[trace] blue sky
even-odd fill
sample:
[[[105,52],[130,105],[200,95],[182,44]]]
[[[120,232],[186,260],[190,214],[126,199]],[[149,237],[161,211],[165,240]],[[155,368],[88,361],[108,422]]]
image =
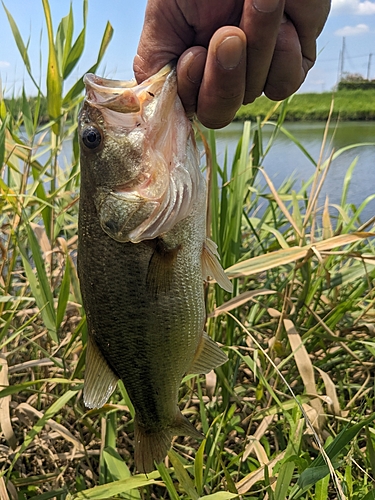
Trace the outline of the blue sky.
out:
[[[304,92],[318,92],[331,90],[337,82],[340,50],[345,36],[344,72],[357,73],[367,76],[369,56],[372,52],[370,78],[375,79],[375,0],[333,0],[330,17],[318,41],[319,56],[316,65],[310,72],[301,89]],[[100,69],[99,73],[111,78],[126,79],[132,78],[132,63],[142,26],[146,0],[89,0],[88,19],[88,29],[85,50],[80,65],[75,70],[70,80],[77,78],[94,63],[107,20],[111,23],[114,29],[114,35]],[[39,78],[41,66],[41,82],[45,80],[45,68],[47,57],[47,39],[41,0],[3,0],[6,6],[14,18],[25,42],[29,41],[29,55],[34,75]],[[19,95],[24,82],[28,94],[35,94],[35,90],[25,70],[10,29],[4,10],[0,4],[0,26],[2,37],[0,48],[0,74],[6,95]],[[71,0],[49,0],[55,30],[60,19],[68,13]],[[75,37],[82,26],[82,0],[72,0],[75,23]]]

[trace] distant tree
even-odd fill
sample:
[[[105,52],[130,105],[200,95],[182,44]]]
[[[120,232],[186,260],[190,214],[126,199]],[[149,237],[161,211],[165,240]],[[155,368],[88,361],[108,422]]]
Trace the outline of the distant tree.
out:
[[[375,89],[375,80],[368,80],[364,78],[361,74],[355,73],[350,73],[345,75],[340,81],[338,85],[338,90],[362,90]]]

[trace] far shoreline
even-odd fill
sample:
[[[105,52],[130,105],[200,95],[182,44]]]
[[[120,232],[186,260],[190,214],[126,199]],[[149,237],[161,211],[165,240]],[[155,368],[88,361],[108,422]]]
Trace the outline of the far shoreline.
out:
[[[331,119],[343,121],[375,121],[375,89],[368,90],[342,90],[333,92],[315,93],[300,93],[294,94],[291,98],[278,102],[272,101],[265,96],[258,97],[255,102],[241,107],[235,116],[234,121],[243,121],[248,120],[255,121],[259,118],[263,120],[267,117],[268,120],[276,120],[280,115],[285,113],[285,121],[327,121],[330,112],[332,100],[333,100],[333,108]]]

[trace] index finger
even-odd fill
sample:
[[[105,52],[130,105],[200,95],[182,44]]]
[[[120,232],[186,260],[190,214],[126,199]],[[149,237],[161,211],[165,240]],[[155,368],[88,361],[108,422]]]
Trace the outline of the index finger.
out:
[[[146,8],[144,23],[135,58],[133,64],[133,69],[137,82],[140,83],[147,78],[151,76],[172,60],[178,58],[193,41],[194,33],[179,9],[170,9],[162,8],[162,4],[163,0],[148,1]]]

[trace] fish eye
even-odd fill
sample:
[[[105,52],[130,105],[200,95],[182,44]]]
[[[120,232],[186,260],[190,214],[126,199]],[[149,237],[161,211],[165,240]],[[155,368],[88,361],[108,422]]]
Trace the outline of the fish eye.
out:
[[[102,140],[102,137],[100,132],[96,127],[92,126],[87,126],[89,127],[85,128],[82,134],[82,140],[86,147],[90,149],[96,149],[100,144]]]

